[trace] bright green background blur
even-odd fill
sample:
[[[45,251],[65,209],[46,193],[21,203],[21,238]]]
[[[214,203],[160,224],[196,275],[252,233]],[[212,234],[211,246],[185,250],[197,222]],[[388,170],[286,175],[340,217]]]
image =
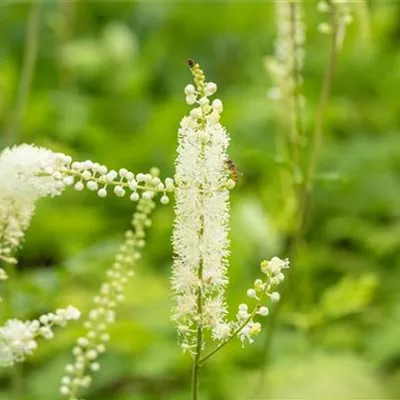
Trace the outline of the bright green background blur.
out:
[[[272,82],[264,68],[264,57],[272,54],[275,29],[273,2],[220,2],[44,1],[40,10],[38,57],[30,92],[20,122],[16,114],[27,24],[32,7],[30,3],[3,0],[0,5],[0,122],[1,144],[27,142],[70,154],[78,160],[92,159],[115,169],[123,167],[142,173],[154,165],[160,167],[162,177],[173,176],[178,122],[188,110],[182,90],[191,78],[185,60],[190,56],[201,64],[209,80],[216,81],[225,109],[222,120],[233,138],[229,153],[244,175],[232,195],[232,248],[229,295],[232,313],[257,275],[259,260],[276,255],[285,256],[287,238],[285,214],[278,179],[278,166],[274,161],[274,136],[283,124],[276,117],[276,106],[266,95]],[[202,400],[249,399],[400,399],[400,129],[400,5],[394,1],[371,1],[371,35],[366,34],[365,21],[357,19],[350,28],[339,61],[327,117],[321,171],[340,178],[317,183],[307,240],[293,266],[293,282],[273,344],[270,363],[264,378],[264,392],[252,393],[261,363],[264,335],[245,350],[236,342],[215,357],[202,371]],[[68,191],[61,197],[40,202],[21,253],[17,276],[0,286],[5,298],[3,311],[9,308],[15,318],[30,318],[70,303],[87,311],[129,223],[133,205],[128,199],[99,199],[94,193]],[[108,351],[101,359],[102,369],[96,375],[86,400],[124,400],[189,399],[190,357],[181,354],[170,316],[169,280],[172,255],[170,239],[173,210],[170,206],[157,208],[144,257],[127,292],[127,301],[121,306]],[[44,344],[23,366],[11,392],[10,370],[0,370],[0,400],[57,400],[59,382],[80,328],[79,322],[60,330],[54,340]],[[309,134],[314,126],[316,106],[330,40],[317,32],[317,23],[327,18],[315,11],[315,1],[305,1],[307,36],[304,88],[306,100],[306,129]]]

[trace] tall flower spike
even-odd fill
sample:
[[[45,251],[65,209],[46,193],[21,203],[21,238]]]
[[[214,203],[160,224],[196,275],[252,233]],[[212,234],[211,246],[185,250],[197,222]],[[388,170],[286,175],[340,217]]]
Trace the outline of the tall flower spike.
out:
[[[113,265],[107,272],[107,280],[102,285],[99,294],[94,297],[95,306],[88,314],[84,323],[86,334],[78,338],[76,345],[73,350],[74,362],[66,366],[66,375],[61,379],[60,393],[72,400],[76,400],[79,389],[88,387],[91,383],[90,371],[95,372],[101,369],[97,359],[105,350],[105,346],[110,337],[107,331],[110,325],[115,321],[115,309],[118,303],[124,300],[124,289],[129,278],[134,275],[133,266],[140,257],[145,243],[145,229],[151,225],[149,216],[156,204],[150,199],[141,198],[132,219],[133,230],[128,230],[125,234],[125,241],[121,246]]]
[[[194,106],[189,115],[182,119],[178,135],[178,143],[175,180],[176,202],[175,210],[176,216],[173,234],[173,244],[175,255],[173,270],[172,286],[175,298],[175,304],[172,318],[176,322],[180,336],[182,348],[195,354],[196,338],[196,330],[200,325],[203,330],[214,332],[224,323],[227,312],[224,291],[228,282],[227,273],[227,260],[229,253],[228,227],[229,215],[229,188],[233,188],[234,182],[230,178],[225,165],[228,159],[227,150],[229,139],[227,132],[218,121],[223,108],[222,102],[218,99],[210,101],[209,97],[217,91],[216,83],[206,81],[204,75],[198,64],[192,63],[191,68],[194,78],[195,86],[191,84],[185,87],[186,102]]]

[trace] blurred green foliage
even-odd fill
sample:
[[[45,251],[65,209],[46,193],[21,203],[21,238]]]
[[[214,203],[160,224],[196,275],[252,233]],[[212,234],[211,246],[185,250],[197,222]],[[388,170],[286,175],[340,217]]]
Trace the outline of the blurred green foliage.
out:
[[[223,122],[233,137],[230,153],[244,175],[232,196],[232,248],[229,296],[232,311],[242,300],[244,291],[254,278],[260,259],[285,252],[287,216],[280,194],[278,173],[281,166],[274,162],[274,137],[282,124],[276,117],[276,107],[265,95],[271,83],[262,63],[265,56],[272,54],[275,28],[273,2],[200,2],[66,1],[43,1],[41,5],[37,61],[17,139],[12,135],[31,3],[3,0],[0,6],[0,116],[1,146],[17,142],[30,142],[72,155],[75,159],[92,159],[114,168],[125,167],[138,172],[158,165],[163,177],[173,175],[178,122],[188,109],[184,102],[183,87],[191,79],[185,63],[188,56],[200,62],[210,80],[217,82],[224,106]],[[349,29],[336,73],[326,124],[323,155],[306,243],[302,246],[293,269],[293,279],[265,377],[265,393],[251,393],[262,361],[262,336],[254,346],[244,350],[236,342],[205,366],[202,382],[202,400],[265,398],[381,399],[400,398],[400,178],[400,47],[400,7],[398,1],[370,1],[371,19],[369,39],[363,30],[363,21],[356,20]],[[60,198],[40,202],[25,241],[16,275],[2,287],[7,305],[1,308],[2,317],[32,318],[51,309],[72,303],[86,312],[127,227],[132,209],[130,201],[110,198],[102,202],[89,192],[78,195],[71,190]],[[188,399],[190,357],[180,354],[173,326],[169,323],[169,278],[172,255],[170,242],[172,207],[157,208],[144,259],[139,265],[112,333],[111,345],[86,399],[123,400]],[[22,367],[23,380],[20,400],[52,400],[58,397],[58,386],[72,346],[81,329],[77,323],[58,333],[57,338],[43,346]],[[317,32],[318,15],[313,1],[305,3],[307,34],[304,92],[306,100],[306,131],[312,131],[327,51],[327,38]],[[0,400],[15,399],[9,369],[0,371]]]

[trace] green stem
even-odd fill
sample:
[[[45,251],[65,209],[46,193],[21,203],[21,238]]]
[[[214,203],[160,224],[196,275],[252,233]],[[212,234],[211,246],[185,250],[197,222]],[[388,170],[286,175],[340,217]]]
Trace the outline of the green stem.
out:
[[[16,107],[8,131],[8,140],[9,144],[18,142],[20,128],[29,94],[36,63],[37,56],[38,42],[40,23],[40,14],[41,0],[31,0],[31,6],[26,35],[26,41],[21,76],[19,84]]]
[[[299,203],[299,207],[295,232],[290,243],[288,255],[292,262],[296,257],[299,245],[303,239],[307,224],[311,202],[312,191],[314,184],[315,176],[322,146],[324,119],[329,98],[336,65],[338,49],[337,43],[338,39],[338,24],[336,10],[333,4],[331,17],[333,29],[329,60],[327,66],[324,77],[316,119],[316,123],[312,150],[305,180],[301,187]],[[264,357],[263,364],[260,374],[260,381],[257,389],[257,393],[262,392],[265,372],[270,358],[270,350],[279,319],[287,288],[292,274],[289,270],[287,277],[282,298],[272,314],[266,339],[263,350]]]
[[[298,53],[297,38],[297,22],[298,4],[295,2],[290,2],[290,34],[291,38],[293,66],[291,72],[291,78],[293,81],[293,85],[291,98],[292,118],[291,137],[293,161],[295,165],[299,168],[301,164],[301,146],[300,146],[302,134],[301,107],[301,90],[300,92],[301,84],[300,79],[301,79],[299,62],[297,54]]]
[[[16,363],[11,369],[12,394],[12,400],[20,400],[22,399],[23,391],[23,375],[22,364]]]
[[[203,303],[202,294],[202,289],[201,285],[203,273],[203,264],[204,263],[200,262],[198,273],[199,286],[197,290],[197,316],[198,320],[197,322],[196,345],[196,351],[193,362],[192,375],[192,400],[198,400],[199,390],[199,373],[201,365],[200,362],[203,343],[203,338],[202,315],[202,301]]]

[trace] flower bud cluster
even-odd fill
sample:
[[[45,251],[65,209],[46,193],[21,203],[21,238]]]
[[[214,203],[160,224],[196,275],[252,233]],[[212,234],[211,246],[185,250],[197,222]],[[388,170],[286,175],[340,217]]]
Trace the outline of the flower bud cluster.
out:
[[[17,319],[9,319],[0,329],[0,366],[7,367],[14,365],[16,363],[24,361],[26,356],[31,355],[38,346],[36,339],[43,336],[46,339],[51,339],[54,337],[53,326],[65,326],[69,320],[79,320],[80,312],[74,307],[70,306],[65,309],[59,309],[52,313],[46,314],[41,316],[37,319],[30,321],[21,321]]]
[[[166,178],[164,182],[158,177],[159,172],[156,168],[152,168],[152,173],[141,173],[135,174],[125,168],[121,168],[118,172],[114,170],[110,170],[105,166],[88,160],[83,162],[74,162],[60,171],[56,171],[53,176],[56,180],[60,180],[67,186],[74,185],[75,190],[80,191],[86,189],[97,193],[100,198],[106,198],[109,191],[113,192],[117,197],[123,197],[128,195],[131,201],[137,202],[141,197],[148,200],[152,199],[157,193],[164,193],[159,201],[163,204],[169,204],[168,192],[173,192],[174,188],[174,181],[170,178]]]
[[[342,35],[344,35],[345,27],[353,22],[353,18],[349,2],[349,0],[331,0],[330,2],[326,0],[320,0],[317,4],[317,9],[322,13],[333,13],[333,7],[336,7],[337,18],[339,29],[342,31]],[[318,27],[319,31],[324,34],[332,34],[332,25],[328,22],[321,22]]]
[[[36,201],[42,197],[59,195],[65,185],[55,181],[49,175],[43,176],[43,171],[53,171],[66,165],[69,160],[63,155],[30,145],[23,145],[6,148],[0,155],[0,259],[10,263],[17,263],[12,253],[21,243],[34,211]]]
[[[226,340],[232,335],[232,332],[238,336],[244,346],[246,340],[250,343],[254,342],[254,338],[261,332],[262,327],[260,323],[254,321],[255,316],[265,317],[269,315],[269,310],[264,304],[266,298],[269,298],[272,303],[277,303],[280,299],[280,295],[276,288],[284,281],[284,275],[283,271],[289,267],[289,260],[281,260],[279,257],[273,257],[270,261],[264,260],[261,264],[261,270],[265,277],[264,279],[256,279],[252,287],[247,290],[247,296],[251,299],[258,301],[252,311],[249,311],[249,306],[245,303],[239,305],[236,316],[237,320],[231,323],[229,327],[224,329],[227,335],[223,338]],[[221,333],[223,328],[221,327]]]
[[[200,69],[199,64],[193,64],[192,71],[196,87],[192,84],[187,85],[184,90],[186,97],[186,103],[190,105],[198,105],[191,110],[189,116],[183,118],[181,122],[182,128],[196,128],[199,124],[203,126],[206,122],[215,123],[219,123],[220,115],[223,111],[223,102],[219,99],[215,99],[210,101],[209,97],[215,94],[217,90],[217,85],[213,82],[206,82],[203,71]],[[206,132],[203,132],[202,142],[207,142],[209,138]]]
[[[136,211],[133,216],[132,221],[133,230],[128,230],[125,234],[125,240],[115,258],[113,265],[107,272],[105,281],[100,288],[100,293],[94,297],[94,307],[88,314],[84,323],[86,333],[77,339],[76,345],[73,349],[74,362],[66,366],[66,374],[61,380],[60,393],[72,400],[77,400],[77,393],[80,388],[88,387],[91,383],[90,371],[94,372],[100,370],[100,365],[97,360],[100,355],[106,351],[106,344],[110,338],[108,331],[109,326],[114,322],[116,315],[116,306],[124,300],[124,289],[129,279],[134,275],[133,266],[141,256],[142,250],[145,245],[145,230],[152,224],[149,216],[155,205],[153,201],[142,197],[139,201]]]
[[[82,162],[73,162],[71,157],[61,153],[56,153],[44,148],[37,147],[32,145],[23,144],[10,148],[6,148],[0,156],[0,259],[10,263],[18,262],[13,256],[13,251],[20,246],[33,215],[36,201],[43,197],[60,195],[66,186],[74,186],[77,191],[82,191],[85,187],[89,190],[97,192],[98,196],[102,198],[106,197],[109,189],[118,197],[123,197],[128,193],[131,200],[136,202],[141,198],[149,200],[159,193],[163,194],[160,199],[161,204],[169,204],[169,198],[168,194],[174,191],[174,181],[167,177],[163,183],[158,176],[159,172],[155,167],[148,173],[139,173],[135,175],[123,167],[117,172],[90,160]]]

